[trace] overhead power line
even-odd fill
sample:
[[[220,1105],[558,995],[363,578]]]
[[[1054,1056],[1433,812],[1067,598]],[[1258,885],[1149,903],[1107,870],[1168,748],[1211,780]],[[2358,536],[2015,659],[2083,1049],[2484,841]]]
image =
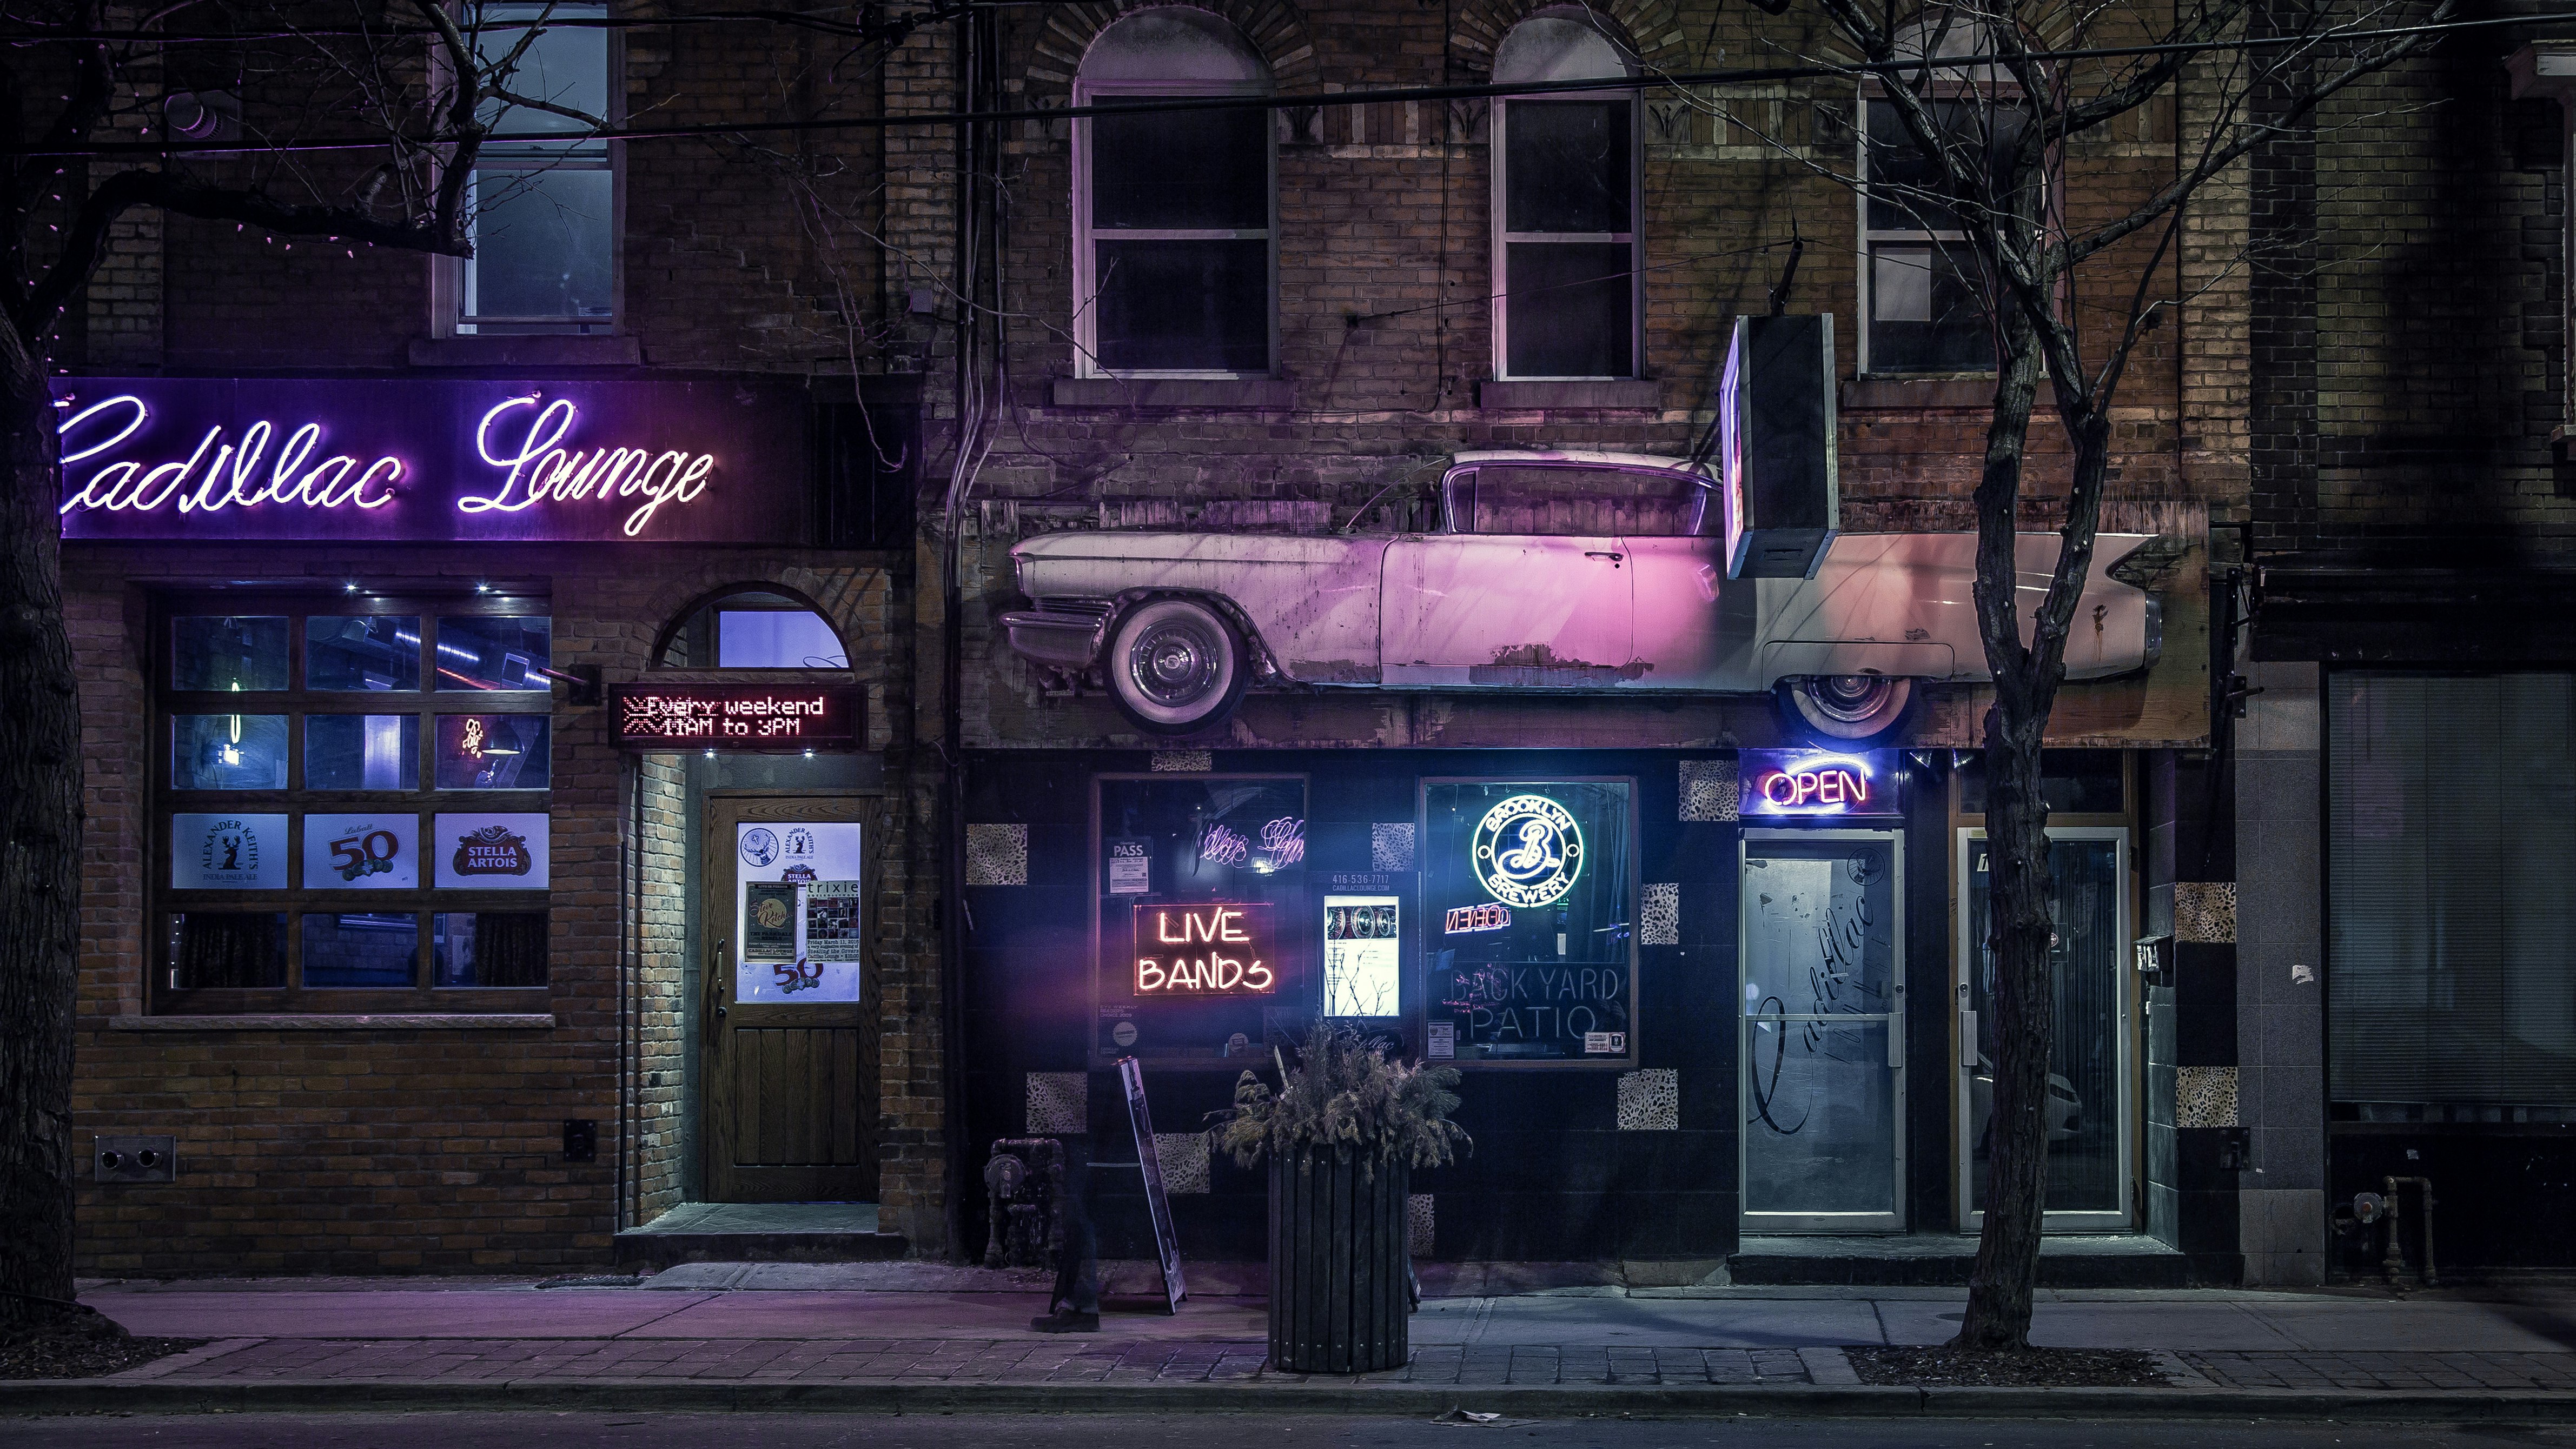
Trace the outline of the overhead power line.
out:
[[[2300,48],[2492,28],[2576,23],[2576,11],[2403,26],[2205,41],[1939,57],[1932,59],[1741,68],[1546,82],[1433,86],[1245,96],[1178,97],[1080,106],[816,118],[765,122],[726,122],[647,127],[613,127],[581,132],[515,132],[486,135],[484,145],[524,143],[557,145],[578,141],[644,142],[673,139],[976,125],[1025,120],[1056,121],[1115,115],[1283,110],[1467,99],[1496,99],[1648,89],[1773,84],[1787,81],[1966,70],[2023,60],[2049,63]],[[59,147],[27,146],[0,148],[0,155],[56,157],[319,153],[376,149],[399,143],[421,150],[456,144],[452,139],[377,135],[246,145],[236,142],[101,142]]]
[[[1080,3],[1084,0],[948,0],[873,26],[835,20],[819,13],[771,9],[729,9],[650,17],[584,16],[549,16],[538,24],[525,17],[494,20],[460,28],[489,32],[541,29],[633,30],[715,24],[767,23],[854,38],[868,38],[903,27],[924,17],[947,18],[967,10],[1039,7]],[[235,44],[284,39],[369,39],[438,38],[443,32],[431,26],[387,25],[378,27],[278,27],[229,31],[187,31],[111,29],[33,29],[0,31],[0,45],[61,44]]]

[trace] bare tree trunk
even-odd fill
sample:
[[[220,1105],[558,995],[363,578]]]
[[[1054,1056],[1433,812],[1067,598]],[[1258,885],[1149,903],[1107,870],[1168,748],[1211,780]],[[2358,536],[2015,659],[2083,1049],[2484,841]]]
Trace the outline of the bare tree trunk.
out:
[[[83,821],[81,730],[76,681],[61,604],[56,454],[52,412],[41,358],[0,327],[0,641],[0,1326],[61,1319],[74,1290],[71,1111],[80,839]]]
[[[2038,373],[2038,353],[2028,319],[2014,308],[2001,317],[2002,351],[1983,474],[1977,492],[1979,558],[1976,598],[1996,699],[1986,718],[1985,752],[1989,854],[1989,939],[1997,975],[1989,1001],[1997,1029],[1985,1217],[1956,1347],[2027,1347],[2045,1194],[2046,1150],[2043,1110],[2053,1017],[2049,972],[2050,916],[2041,749],[2055,688],[2033,689],[2042,659],[2023,646],[2016,606],[2019,487]]]

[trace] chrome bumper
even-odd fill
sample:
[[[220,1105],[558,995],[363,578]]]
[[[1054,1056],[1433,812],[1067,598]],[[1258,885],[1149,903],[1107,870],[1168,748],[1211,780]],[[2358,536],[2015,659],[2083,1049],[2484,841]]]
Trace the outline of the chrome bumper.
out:
[[[1102,650],[1109,615],[1105,612],[1042,609],[1004,613],[997,617],[1012,651],[1031,661],[1047,667],[1079,671],[1089,668]]]

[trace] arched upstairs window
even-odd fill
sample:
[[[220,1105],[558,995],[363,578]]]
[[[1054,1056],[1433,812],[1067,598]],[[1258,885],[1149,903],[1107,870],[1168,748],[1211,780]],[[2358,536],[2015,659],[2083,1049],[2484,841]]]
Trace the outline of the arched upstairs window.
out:
[[[804,602],[780,593],[745,590],[725,594],[695,607],[666,637],[655,661],[656,667],[690,669],[848,669],[848,650],[833,626]]]
[[[1101,116],[1076,122],[1074,147],[1076,324],[1081,369],[1086,375],[1268,376],[1275,353],[1273,129],[1266,110]],[[1075,88],[1076,106],[1211,95],[1268,95],[1270,70],[1238,30],[1210,12],[1172,5],[1129,14],[1103,31],[1084,57]]]
[[[1996,355],[1973,250],[1956,208],[1945,204],[1937,169],[1924,157],[1888,95],[1891,84],[1922,94],[1928,118],[1954,143],[1985,150],[1998,166],[2018,143],[2027,113],[2007,101],[2008,73],[1997,65],[1944,65],[1938,61],[1995,54],[1993,35],[1981,20],[1957,10],[1934,10],[1907,27],[1894,41],[1897,58],[1932,62],[1921,69],[1862,81],[1860,146],[1862,222],[1860,368],[1869,375],[1991,373]]]
[[[1506,99],[1497,103],[1492,149],[1494,186],[1495,364],[1499,378],[1625,379],[1640,373],[1639,131],[1636,93],[1621,91]],[[1634,60],[1580,10],[1542,12],[1513,28],[1498,49],[1492,80],[1507,84],[1634,76]]]

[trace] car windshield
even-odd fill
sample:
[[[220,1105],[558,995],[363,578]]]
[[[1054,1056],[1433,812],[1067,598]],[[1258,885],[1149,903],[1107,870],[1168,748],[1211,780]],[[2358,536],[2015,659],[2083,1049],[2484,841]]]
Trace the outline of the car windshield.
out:
[[[1448,482],[1451,529],[1460,533],[1580,536],[1699,536],[1718,522],[1708,504],[1712,487],[1706,479],[1685,471],[1596,465],[1483,463],[1454,473]]]

